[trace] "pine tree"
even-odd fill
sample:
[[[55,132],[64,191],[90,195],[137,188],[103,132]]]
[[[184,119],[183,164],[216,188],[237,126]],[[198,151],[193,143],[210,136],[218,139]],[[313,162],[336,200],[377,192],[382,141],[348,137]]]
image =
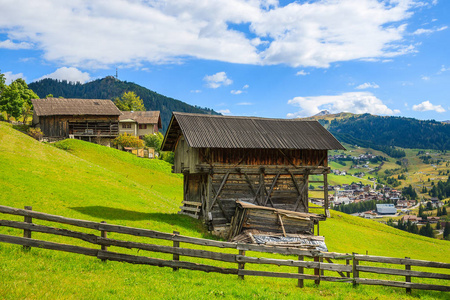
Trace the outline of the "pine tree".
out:
[[[444,239],[447,239],[449,237],[450,233],[450,222],[446,222],[445,225],[443,236]]]

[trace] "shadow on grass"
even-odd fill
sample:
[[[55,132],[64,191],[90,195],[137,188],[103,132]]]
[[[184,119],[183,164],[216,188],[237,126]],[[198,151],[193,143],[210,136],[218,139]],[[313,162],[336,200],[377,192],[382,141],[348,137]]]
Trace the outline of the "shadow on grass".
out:
[[[129,220],[132,221],[152,221],[169,224],[175,226],[197,231],[204,234],[205,232],[200,221],[194,219],[187,216],[167,213],[148,213],[123,209],[121,209],[103,206],[86,206],[84,207],[71,207],[69,208],[81,213],[87,215],[107,221]]]

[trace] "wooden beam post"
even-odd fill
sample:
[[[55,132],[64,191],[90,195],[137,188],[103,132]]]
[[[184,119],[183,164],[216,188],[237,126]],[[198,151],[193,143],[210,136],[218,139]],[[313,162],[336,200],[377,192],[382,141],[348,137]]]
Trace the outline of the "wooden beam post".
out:
[[[314,271],[314,275],[318,276],[320,278],[320,260],[318,256],[315,256],[314,259],[315,262],[319,262],[319,268],[315,268]],[[315,284],[318,285],[320,284],[320,279],[316,279],[315,280]]]
[[[405,276],[405,280],[407,283],[411,283],[411,276]],[[411,269],[411,265],[407,264],[405,264],[405,269],[406,271],[410,271]],[[411,294],[411,288],[406,288],[406,293]],[[410,259],[410,257],[405,257],[405,259]]]
[[[328,191],[328,185],[327,174],[325,173],[323,174],[324,184],[324,207],[325,211],[324,212],[326,217],[329,218],[330,216],[329,206]]]
[[[357,267],[359,263],[355,256],[357,253],[353,252],[353,259],[352,257],[353,263],[353,271],[352,269],[353,275],[353,287],[357,287],[358,285],[359,284],[355,281],[359,278],[359,270],[358,272]]]
[[[32,231],[27,229],[24,229],[23,236],[25,238],[31,238]],[[30,217],[25,216],[24,218],[24,222],[28,223],[32,223],[32,218]],[[26,251],[30,251],[31,247],[29,246],[23,246],[23,250]],[[24,209],[27,210],[32,210],[32,207],[30,206],[24,206]]]
[[[302,279],[298,279],[298,286],[299,288],[303,288],[304,286],[304,280]],[[304,268],[302,267],[298,267],[298,273],[300,274],[304,274]],[[298,260],[301,261],[305,260],[304,259],[304,256],[298,256]]]
[[[245,268],[245,263],[240,263],[242,262],[238,263],[238,270],[244,270]],[[239,255],[245,256],[245,251],[243,250],[239,250]],[[244,275],[238,275],[239,279],[244,280]]]
[[[346,259],[346,265],[349,265],[350,263],[350,261],[347,257]],[[347,272],[347,277],[350,278],[350,272]],[[347,254],[348,256],[348,253]]]
[[[103,238],[107,238],[107,231],[105,230],[101,230],[101,237]],[[106,252],[108,247],[104,245],[101,245],[101,250]],[[106,224],[106,221],[101,221],[102,224]],[[101,259],[101,261],[106,262],[107,260],[105,259]]]
[[[178,241],[173,241],[173,247],[175,248],[179,248],[180,244],[180,242]],[[173,254],[173,260],[175,261],[179,261],[179,254]],[[175,236],[180,234],[181,233],[177,231],[173,231],[173,235]],[[173,271],[177,271],[180,269],[177,267],[173,267]]]

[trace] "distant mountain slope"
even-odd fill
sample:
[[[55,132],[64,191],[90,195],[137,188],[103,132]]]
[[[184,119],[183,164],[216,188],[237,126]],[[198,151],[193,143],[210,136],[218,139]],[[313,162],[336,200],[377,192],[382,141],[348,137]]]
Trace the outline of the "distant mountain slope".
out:
[[[145,106],[147,110],[159,110],[161,113],[163,132],[167,129],[173,111],[194,113],[213,114],[219,114],[212,109],[193,106],[183,102],[157,93],[134,83],[118,80],[111,76],[110,76],[83,84],[51,79],[45,79],[35,82],[29,84],[29,88],[33,90],[41,99],[47,96],[45,95],[51,94],[55,97],[74,98],[82,98],[87,99],[91,98],[102,99],[113,99],[120,96],[125,92],[132,91],[142,98]]]
[[[385,116],[378,116],[367,114],[357,115],[345,113],[340,114],[312,117],[307,119],[316,119],[320,122],[341,141],[362,146],[360,143],[367,142],[371,144],[366,146],[373,147],[370,145],[390,146],[394,146],[406,148],[431,149],[442,150],[450,150],[450,125],[432,120],[420,120],[412,118]]]

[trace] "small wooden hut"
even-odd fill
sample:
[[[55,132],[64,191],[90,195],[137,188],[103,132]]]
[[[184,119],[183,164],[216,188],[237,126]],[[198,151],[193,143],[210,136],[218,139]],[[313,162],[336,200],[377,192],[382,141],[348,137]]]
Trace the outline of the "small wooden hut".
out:
[[[67,138],[71,136],[75,138],[90,141],[103,139],[107,140],[117,137],[119,133],[119,127],[118,129],[120,111],[111,100],[103,99],[76,99],[54,98],[47,98],[45,99],[32,99],[34,109],[33,120],[33,124],[41,129],[45,137],[62,138]]]
[[[328,150],[345,148],[317,121],[307,121],[292,119],[273,119],[250,117],[219,116],[181,113],[174,112],[162,145],[162,151],[172,151],[176,154],[172,172],[184,174],[184,198],[180,213],[197,218],[202,218],[215,234],[227,236],[237,208],[236,201],[240,200],[256,205],[297,212],[309,213],[308,196],[309,175],[321,175],[323,179],[314,181],[323,183],[325,217],[328,213],[328,197],[327,174],[331,171],[327,164]]]

